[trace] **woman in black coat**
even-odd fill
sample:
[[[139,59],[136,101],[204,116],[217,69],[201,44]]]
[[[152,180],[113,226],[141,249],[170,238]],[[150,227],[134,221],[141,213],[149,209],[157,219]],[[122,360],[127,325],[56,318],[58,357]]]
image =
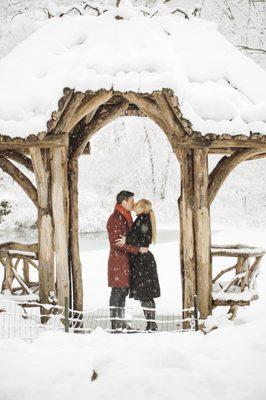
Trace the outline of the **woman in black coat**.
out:
[[[158,278],[156,262],[152,253],[149,250],[147,253],[134,255],[135,254],[130,254],[130,292],[129,296],[141,302],[144,314],[147,320],[147,325],[146,330],[156,331],[158,329],[155,320],[155,303],[154,298],[160,297],[160,287]],[[117,241],[118,245],[127,244],[139,247],[144,247],[148,248],[150,244],[156,240],[156,223],[154,213],[152,209],[152,205],[148,200],[142,199],[135,204],[133,209],[136,213],[137,217],[133,224],[129,233]]]

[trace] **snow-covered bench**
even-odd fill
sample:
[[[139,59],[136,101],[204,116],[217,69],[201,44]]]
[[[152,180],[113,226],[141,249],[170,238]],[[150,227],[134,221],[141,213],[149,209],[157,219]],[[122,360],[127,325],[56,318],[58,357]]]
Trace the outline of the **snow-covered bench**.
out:
[[[259,272],[260,262],[265,253],[264,248],[257,248],[240,244],[233,245],[213,245],[211,249],[212,257],[234,257],[238,259],[235,265],[228,267],[219,272],[212,282],[213,284],[212,292],[213,306],[230,306],[232,312],[238,308],[233,306],[240,306],[249,305],[251,301],[258,299],[258,295],[256,283],[256,279]],[[226,280],[224,275],[233,271],[235,270],[234,276]]]

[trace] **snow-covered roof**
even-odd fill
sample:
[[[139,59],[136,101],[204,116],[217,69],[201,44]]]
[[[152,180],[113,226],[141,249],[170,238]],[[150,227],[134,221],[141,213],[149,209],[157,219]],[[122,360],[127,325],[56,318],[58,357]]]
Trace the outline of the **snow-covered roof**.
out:
[[[173,15],[168,15],[151,18],[124,12],[123,19],[115,19],[115,11],[110,11],[100,16],[68,16],[52,18],[42,23],[39,29],[15,48],[4,58],[0,61],[0,132],[7,135],[24,137],[30,134],[46,130],[46,124],[52,112],[58,108],[57,103],[62,96],[64,87],[69,87],[79,91],[106,89],[112,88],[121,92],[132,91],[145,93],[164,88],[172,89],[178,98],[183,116],[191,121],[193,129],[202,133],[248,134],[252,132],[266,133],[266,73],[250,59],[242,54],[219,33],[214,23],[195,18],[186,20]]]

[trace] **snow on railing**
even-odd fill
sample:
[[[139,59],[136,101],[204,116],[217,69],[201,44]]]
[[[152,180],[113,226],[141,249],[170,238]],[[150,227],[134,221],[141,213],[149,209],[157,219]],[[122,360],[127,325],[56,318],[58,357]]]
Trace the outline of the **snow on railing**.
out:
[[[229,304],[248,305],[252,300],[256,300],[258,296],[256,285],[256,279],[259,273],[261,261],[265,253],[264,248],[258,248],[241,244],[236,244],[232,245],[213,245],[211,249],[212,258],[218,256],[225,257],[234,257],[238,259],[235,265],[228,267],[219,272],[212,282],[213,284],[212,296],[214,305],[224,305]],[[232,272],[235,271],[235,275],[229,279],[224,279],[224,275]]]

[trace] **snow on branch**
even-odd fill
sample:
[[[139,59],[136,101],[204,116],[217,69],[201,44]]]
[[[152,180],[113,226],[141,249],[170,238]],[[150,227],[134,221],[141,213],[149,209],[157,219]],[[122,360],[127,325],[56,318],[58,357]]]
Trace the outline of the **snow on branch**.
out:
[[[184,10],[180,9],[175,9],[175,10],[171,12],[171,14],[180,13],[184,15],[185,19],[189,19],[189,16],[188,15]]]
[[[51,3],[49,8],[44,8],[44,10],[49,18],[56,17],[62,17],[65,15],[73,13],[76,14],[80,15],[84,15],[91,11],[98,16],[102,14],[106,11],[108,10],[104,9],[101,9],[91,4],[87,1],[82,1],[82,3],[73,3],[72,5],[68,6],[60,6],[60,7],[52,3]]]
[[[88,8],[95,11],[97,14],[97,16],[101,15],[101,13],[99,9],[99,8],[96,7],[89,4],[90,3],[84,2],[82,3],[86,4],[84,6],[84,10],[86,10]]]
[[[242,45],[238,45],[240,46],[236,46],[239,48],[245,50],[257,52],[266,53],[266,49],[257,48],[253,48],[248,46]]]

